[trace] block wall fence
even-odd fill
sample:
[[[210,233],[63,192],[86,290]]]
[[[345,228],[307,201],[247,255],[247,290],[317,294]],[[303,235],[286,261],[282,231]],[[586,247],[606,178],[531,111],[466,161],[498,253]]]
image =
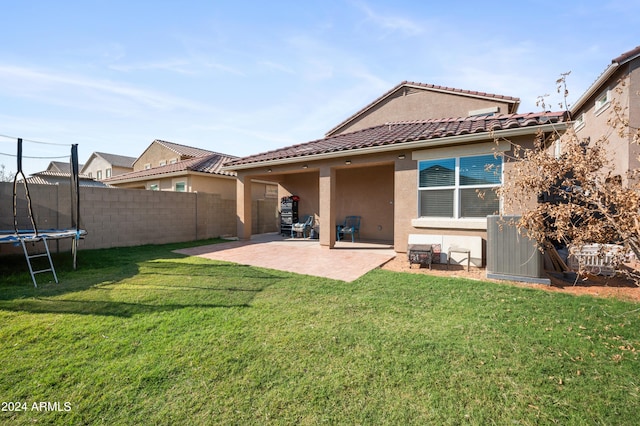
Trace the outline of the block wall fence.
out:
[[[222,199],[219,194],[203,193],[186,193],[113,188],[80,187],[80,228],[87,230],[87,236],[78,243],[80,250],[192,241],[223,236],[236,236],[236,200]],[[39,229],[60,229],[71,228],[71,193],[69,185],[28,185],[36,223]],[[253,234],[279,231],[279,224],[277,211],[278,203],[276,199],[253,200]],[[13,231],[13,183],[0,183],[0,230]],[[18,183],[17,212],[19,229],[30,229],[24,186]],[[49,242],[53,251],[70,251],[72,242],[68,239]],[[0,244],[0,254],[21,253],[21,248],[8,244]]]

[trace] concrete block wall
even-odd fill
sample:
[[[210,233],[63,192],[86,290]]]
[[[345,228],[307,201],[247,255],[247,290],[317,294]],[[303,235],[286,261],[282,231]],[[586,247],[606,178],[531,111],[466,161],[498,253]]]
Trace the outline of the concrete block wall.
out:
[[[87,237],[79,242],[79,249],[92,249],[169,243],[236,235],[236,200],[222,199],[219,194],[203,193],[185,193],[124,189],[83,187],[80,191],[81,227],[87,231]],[[53,228],[58,229],[71,228],[71,192],[68,185],[29,185],[36,224],[41,229]],[[0,183],[0,230],[13,231],[13,183]],[[260,232],[274,232],[278,230],[277,223],[274,219],[276,208],[275,200],[258,201],[262,205],[273,204],[271,212],[266,211],[269,207],[255,208],[255,223],[262,223]],[[29,229],[23,190],[18,192],[20,226]],[[72,242],[68,239],[49,243],[52,251],[69,251]],[[20,249],[8,244],[0,244],[0,254],[21,253]]]

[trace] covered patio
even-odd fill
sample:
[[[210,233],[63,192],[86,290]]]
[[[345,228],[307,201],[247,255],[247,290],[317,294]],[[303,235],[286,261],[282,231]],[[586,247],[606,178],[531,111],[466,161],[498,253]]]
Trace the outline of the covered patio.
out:
[[[199,256],[204,258],[309,275],[350,282],[394,258],[396,254],[391,245],[344,241],[336,242],[333,251],[321,246],[318,240],[295,238],[288,238],[276,233],[252,235],[250,240],[236,241],[231,241],[224,243],[178,250],[176,252],[184,255]]]
[[[264,181],[277,183],[279,200],[297,197],[299,218],[313,216],[315,233],[321,246],[328,249],[339,248],[335,230],[350,216],[359,216],[361,220],[358,237],[362,241],[382,241],[391,244],[396,253],[407,253],[410,239],[417,235],[439,250],[449,260],[450,248],[467,248],[470,253],[466,258],[474,267],[483,268],[486,264],[487,216],[495,214],[519,214],[494,192],[502,186],[515,162],[514,146],[532,148],[539,136],[551,143],[554,136],[564,131],[568,122],[565,112],[516,113],[519,99],[504,96],[408,82],[403,82],[318,139],[236,159],[225,164],[222,169],[237,174],[236,193],[237,236],[243,241],[252,238],[252,197],[257,183]]]

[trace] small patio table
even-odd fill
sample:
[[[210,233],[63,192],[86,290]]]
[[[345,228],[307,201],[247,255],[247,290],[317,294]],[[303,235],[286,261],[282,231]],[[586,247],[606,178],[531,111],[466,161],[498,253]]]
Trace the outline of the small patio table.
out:
[[[462,253],[466,254],[467,264],[467,273],[470,269],[470,249],[466,248],[455,247],[451,247],[448,251],[447,260],[447,270],[449,270],[449,267],[451,259],[451,254],[454,253]]]

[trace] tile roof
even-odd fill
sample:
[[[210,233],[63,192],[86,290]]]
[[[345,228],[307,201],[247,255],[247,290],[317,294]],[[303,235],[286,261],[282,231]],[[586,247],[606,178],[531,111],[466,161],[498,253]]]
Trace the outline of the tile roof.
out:
[[[182,156],[191,157],[201,157],[207,155],[215,154],[213,151],[197,148],[162,140],[156,139],[154,142],[163,146]]]
[[[100,156],[108,162],[113,166],[122,167],[127,167],[131,168],[137,157],[132,157],[121,155],[100,152],[96,152],[93,154]]]
[[[227,176],[236,176],[234,172],[222,170],[222,166],[227,162],[237,159],[238,157],[218,153],[209,154],[209,155],[192,158],[163,166],[121,174],[112,177],[104,180],[106,182],[118,182],[144,178],[179,172],[189,172],[187,171],[206,173]]]
[[[41,172],[35,173],[29,176],[26,180],[28,184],[39,184],[56,185],[62,183],[69,183],[70,177],[70,173],[68,172],[43,171]],[[108,187],[110,186],[94,179],[86,175],[79,175],[79,186],[86,187]]]
[[[521,100],[519,98],[515,97],[494,94],[483,92],[459,89],[449,87],[430,84],[427,84],[416,82],[403,81],[400,85],[390,91],[395,91],[399,87],[406,85],[441,91],[445,91],[450,92],[466,95],[487,98],[492,98],[512,102],[518,102]]]
[[[352,121],[357,117],[368,110],[373,107],[386,98],[403,87],[415,87],[423,89],[456,94],[474,97],[489,98],[495,99],[511,103],[515,106],[513,111],[507,111],[510,113],[517,111],[517,106],[520,102],[519,98],[476,91],[466,90],[437,85],[407,81],[403,81],[352,115],[330,130],[326,134],[327,136],[331,135],[337,130],[343,127],[348,123]]]
[[[63,172],[70,173],[70,163],[66,162],[54,161],[50,161],[48,168],[47,166],[47,171],[58,172]],[[84,166],[80,163],[79,167],[80,169]]]
[[[622,64],[640,55],[640,46],[638,46],[633,49],[620,55],[612,60],[612,63]]]
[[[542,112],[522,114],[508,114],[489,116],[480,116],[419,121],[389,123],[349,133],[342,134],[262,153],[240,158],[225,164],[225,169],[230,170],[235,166],[287,159],[299,159],[307,156],[337,152],[347,152],[351,150],[396,145],[402,150],[402,143],[421,141],[426,141],[470,134],[485,134],[494,131],[523,128],[562,122],[566,121],[566,112]]]

